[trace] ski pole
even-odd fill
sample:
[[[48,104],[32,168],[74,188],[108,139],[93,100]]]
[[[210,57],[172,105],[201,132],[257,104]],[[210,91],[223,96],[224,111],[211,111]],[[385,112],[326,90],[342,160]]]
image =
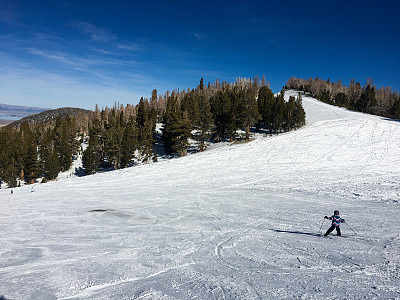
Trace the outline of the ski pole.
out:
[[[357,235],[357,234],[347,222],[343,222],[346,224],[347,224],[348,227]]]
[[[324,218],[319,230],[318,234],[320,234],[322,227],[325,221],[325,218]]]

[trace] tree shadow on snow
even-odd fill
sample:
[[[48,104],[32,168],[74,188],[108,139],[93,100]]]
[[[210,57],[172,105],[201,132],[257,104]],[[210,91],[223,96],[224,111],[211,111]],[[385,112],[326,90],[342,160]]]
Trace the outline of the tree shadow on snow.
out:
[[[381,119],[386,121],[399,122],[400,122],[400,120],[398,119],[389,118],[385,117],[382,117]]]
[[[321,236],[321,234],[315,233],[304,232],[298,231],[281,230],[275,229],[270,229],[273,231],[280,233],[288,233],[302,235],[313,236],[317,236],[317,237]]]
[[[74,171],[75,176],[80,177],[82,177],[86,175],[86,174],[83,168],[81,167],[77,168],[75,168],[75,173]],[[1,300],[1,297],[0,299]]]

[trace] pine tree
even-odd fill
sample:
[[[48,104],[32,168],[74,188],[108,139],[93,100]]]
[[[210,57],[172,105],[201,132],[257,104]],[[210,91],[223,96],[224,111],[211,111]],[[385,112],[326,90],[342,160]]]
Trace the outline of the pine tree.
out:
[[[148,117],[146,108],[144,98],[141,98],[138,105],[137,112],[136,122],[138,127],[138,141],[141,142],[142,142],[144,134],[144,129],[146,121]]]
[[[272,127],[273,127],[275,131],[281,132],[283,127],[283,124],[285,120],[285,109],[284,90],[282,90],[280,94],[276,97],[274,101],[272,113],[273,119]]]
[[[157,89],[155,89],[152,91],[152,95],[150,100],[151,116],[152,117],[156,119],[155,122],[159,121],[157,120],[159,107],[158,106],[158,98]]]
[[[148,118],[145,123],[143,128],[143,132],[141,144],[141,150],[142,162],[147,163],[151,160],[152,160],[155,155],[155,153],[153,149],[154,139],[154,132],[155,124],[154,124],[152,119]]]
[[[152,129],[152,134],[154,138],[156,135],[156,127],[158,120],[158,105],[157,94],[157,90],[153,90],[152,97],[150,102],[150,106],[149,117],[151,119]]]
[[[215,124],[216,140],[219,141],[224,138],[229,137],[232,139],[237,128],[237,119],[235,115],[235,104],[236,100],[233,91],[230,86],[226,86],[223,90],[218,90],[211,99],[211,108]]]
[[[18,164],[16,155],[18,155],[17,148],[19,144],[18,140],[18,136],[16,130],[9,127],[5,127],[0,130],[0,180],[1,180],[7,183],[8,187],[12,188],[17,186],[17,180],[19,172],[17,163]]]
[[[261,120],[259,124],[259,127],[263,126],[271,131],[272,131],[273,115],[272,116],[274,100],[274,95],[270,88],[267,88],[269,87],[263,85],[260,89],[258,95],[258,108],[261,115]]]
[[[100,144],[101,138],[100,136],[102,131],[101,128],[101,121],[96,118],[92,122],[90,129],[89,127],[88,145],[83,154],[83,167],[87,175],[92,174],[99,170],[101,163],[102,158],[101,153],[102,145]]]
[[[183,111],[180,116],[179,121],[174,129],[174,133],[172,141],[173,142],[172,149],[181,156],[185,156],[187,153],[187,149],[189,144],[188,139],[190,138],[191,128],[192,128],[190,120],[187,111]]]
[[[204,90],[204,81],[202,77],[200,81],[199,89],[202,91]]]
[[[96,146],[95,147],[93,141],[91,145],[90,141],[88,146],[83,153],[82,161],[83,167],[84,170],[86,175],[89,175],[94,173],[99,170],[100,164],[100,158],[101,157],[97,156],[97,152],[94,150]]]
[[[306,119],[306,114],[303,107],[302,102],[302,97],[301,93],[299,93],[297,98],[295,101],[295,105],[293,117],[294,124],[295,128],[297,128],[305,125]]]
[[[398,98],[393,104],[391,108],[391,115],[397,119],[400,119],[400,98]]]
[[[46,130],[42,129],[40,135],[39,154],[40,158],[41,172],[46,180],[52,180],[57,178],[59,171],[60,173],[61,168],[57,151],[55,150],[54,141],[54,130],[50,129]]]
[[[348,96],[344,93],[337,93],[335,99],[335,104],[339,106],[349,108],[349,101]]]
[[[164,121],[164,125],[162,139],[164,144],[165,150],[169,153],[177,153],[182,156],[186,155],[188,143],[188,138],[190,137],[191,127],[192,127],[187,113],[186,111],[182,112],[175,92],[174,91],[168,99],[167,106]]]
[[[61,116],[57,116],[54,130],[55,132],[54,138],[55,144],[55,149],[58,154],[61,168],[62,171],[67,171],[71,167],[73,158],[73,154],[77,152],[78,144],[76,138],[76,125],[75,121],[68,116],[64,117],[66,118],[62,120]]]
[[[211,107],[209,98],[207,98],[203,89],[199,89],[196,93],[199,110],[199,115],[198,120],[195,124],[195,128],[197,131],[196,137],[199,142],[199,150],[204,151],[206,147],[205,144],[206,140],[210,138],[212,130],[214,126],[214,122],[211,111]]]
[[[124,131],[124,135],[122,141],[122,148],[121,167],[124,168],[130,165],[132,162],[135,156],[134,155],[137,148],[137,129],[134,116],[130,116],[129,120]]]
[[[104,150],[108,165],[114,169],[120,168],[121,157],[122,155],[122,151],[121,147],[124,130],[125,125],[124,124],[124,119],[123,112],[118,110],[117,110],[116,105],[111,111],[108,118],[107,129],[105,133]]]
[[[375,88],[368,84],[367,86],[362,93],[359,99],[355,104],[355,109],[358,111],[366,113],[372,112],[372,110],[376,105],[377,107],[377,103],[375,95]]]
[[[357,110],[356,105],[357,101],[360,99],[362,92],[361,84],[358,81],[356,84],[354,79],[352,79],[350,84],[349,87],[349,94],[350,108],[355,109]]]
[[[155,138],[155,130],[157,118],[155,110],[150,108],[148,102],[145,102],[142,97],[138,106],[136,122],[137,126],[138,138],[138,149],[139,149],[142,162],[148,162],[152,159],[155,154],[153,147],[154,142]]]
[[[52,151],[48,161],[46,163],[46,178],[50,180],[53,180],[57,178],[60,171],[60,165],[59,158],[56,152],[53,148],[53,151]]]
[[[199,101],[198,92],[194,90],[191,91],[187,93],[185,93],[181,101],[181,110],[183,111],[187,111],[191,122],[193,124],[198,124],[200,117],[200,112]]]
[[[39,170],[38,157],[37,144],[34,133],[30,128],[30,125],[25,121],[20,128],[21,150],[22,155],[20,159],[21,171],[21,179],[25,180],[25,182],[30,184],[34,182],[39,176]]]
[[[295,98],[294,96],[290,96],[288,101],[286,105],[286,130],[289,131],[293,128],[295,127],[295,108],[296,110]]]
[[[245,139],[248,140],[250,139],[250,127],[255,125],[261,118],[261,116],[258,110],[258,104],[256,98],[256,94],[258,85],[254,85],[253,88],[244,89],[239,87],[236,93],[238,96],[238,105],[239,109],[238,114],[238,119],[240,119],[240,127],[245,127]],[[258,77],[257,80],[258,82]]]
[[[320,100],[323,102],[330,104],[332,104],[331,97],[329,90],[325,90],[321,93]]]

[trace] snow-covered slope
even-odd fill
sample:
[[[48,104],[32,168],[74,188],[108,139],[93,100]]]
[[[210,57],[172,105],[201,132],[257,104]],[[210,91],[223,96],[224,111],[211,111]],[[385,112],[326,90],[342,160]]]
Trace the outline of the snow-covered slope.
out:
[[[9,190],[0,190],[0,294],[11,299],[279,299],[288,298],[321,299],[400,298],[400,234],[399,207],[400,185],[400,122],[343,110],[304,96],[303,101],[309,123],[300,130],[272,137],[260,137],[251,143],[222,147],[186,157],[112,172],[36,185],[33,194],[28,186],[17,189],[11,195]],[[322,217],[331,214],[338,208],[348,224],[342,224],[342,237],[321,237],[317,233],[326,231],[330,224]]]

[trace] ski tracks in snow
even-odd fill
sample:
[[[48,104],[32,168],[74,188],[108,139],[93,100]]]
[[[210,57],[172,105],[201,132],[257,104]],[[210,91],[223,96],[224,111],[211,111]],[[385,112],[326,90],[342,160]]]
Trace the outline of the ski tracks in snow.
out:
[[[100,294],[105,294],[107,289],[114,288],[119,285],[124,285],[122,284],[130,283],[129,284],[138,282],[156,277],[177,269],[186,268],[194,263],[188,263],[182,265],[171,267],[164,269],[143,277],[131,278],[120,280],[116,280],[115,282],[98,284],[99,285],[93,285],[85,289],[77,294],[70,296],[59,298],[61,300],[66,300],[79,299],[92,298],[96,295]],[[134,299],[138,299],[146,297],[154,294],[158,292],[152,292],[154,293],[149,293],[142,295]]]
[[[231,242],[234,243],[235,238],[241,237],[252,230],[256,229],[257,228],[264,223],[257,221],[248,225],[249,228],[245,230],[230,236],[222,241],[216,244],[214,251],[216,257],[219,262],[223,265],[235,271],[239,271],[240,267],[241,266],[235,266],[222,257],[222,253],[224,246]]]

